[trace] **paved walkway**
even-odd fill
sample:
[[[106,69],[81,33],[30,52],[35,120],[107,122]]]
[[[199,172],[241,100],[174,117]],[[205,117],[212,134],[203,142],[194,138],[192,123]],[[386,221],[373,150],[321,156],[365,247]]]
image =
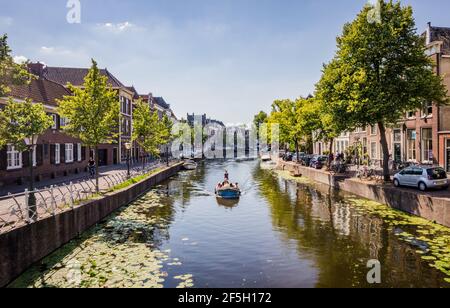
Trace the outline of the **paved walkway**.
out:
[[[95,193],[95,178],[91,178],[88,173],[81,173],[81,174],[50,180],[46,180],[38,183],[37,188],[40,192],[36,194],[37,212],[35,215],[40,219],[46,215],[50,215],[68,209],[72,200],[79,201],[91,196]],[[25,206],[25,196],[24,192],[27,186],[15,186],[3,187],[0,191],[0,224],[0,233],[7,231],[25,223],[28,212]],[[118,184],[127,180],[127,165],[115,166],[101,167],[99,170],[99,187],[101,191],[105,191]],[[142,170],[142,164],[135,164],[132,170],[132,176],[139,174]],[[146,166],[149,170],[164,166],[160,163],[156,162]],[[54,185],[53,191],[49,188]],[[72,181],[73,185],[69,185]]]

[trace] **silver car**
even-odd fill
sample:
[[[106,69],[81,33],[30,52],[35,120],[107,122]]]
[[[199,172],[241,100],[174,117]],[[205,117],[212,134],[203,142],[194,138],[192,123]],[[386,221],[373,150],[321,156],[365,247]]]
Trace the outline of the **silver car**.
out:
[[[428,189],[440,188],[443,189],[448,189],[449,185],[449,182],[446,171],[440,167],[418,166],[412,166],[414,167],[409,167],[396,174],[394,177],[394,183],[395,187],[406,186],[414,187],[418,188],[422,191],[426,191]]]

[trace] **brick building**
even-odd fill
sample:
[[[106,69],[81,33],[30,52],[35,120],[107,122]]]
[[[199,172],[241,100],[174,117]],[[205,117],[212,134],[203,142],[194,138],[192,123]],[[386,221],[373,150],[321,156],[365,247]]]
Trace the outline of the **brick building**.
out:
[[[387,138],[389,149],[393,160],[398,161],[411,161],[423,164],[438,164],[450,172],[450,106],[438,106],[432,102],[428,102],[422,110],[415,110],[408,112],[402,120],[395,126],[387,129]],[[434,27],[429,23],[426,32],[423,34],[426,39],[427,49],[427,55],[432,58],[435,65],[435,73],[443,77],[445,86],[450,90],[450,28]],[[377,161],[382,160],[382,152],[378,128],[376,127],[361,128],[355,131],[350,134],[350,144],[357,142],[361,142],[365,153],[367,153],[372,160]]]
[[[100,74],[108,78],[108,83],[117,93],[117,97],[120,103],[121,123],[118,123],[118,130],[119,136],[115,142],[111,144],[103,144],[99,146],[98,156],[100,166],[118,164],[126,162],[127,158],[127,151],[125,147],[126,143],[131,142],[132,130],[132,106],[135,95],[134,91],[131,87],[127,87],[123,84],[113,75],[106,69],[100,69]],[[86,68],[48,67],[40,63],[36,63],[31,65],[33,73],[41,78],[48,80],[66,87],[68,83],[76,87],[83,87],[84,79],[90,70]],[[89,154],[93,156],[93,152]]]
[[[86,168],[88,159],[88,149],[82,145],[80,141],[65,134],[60,131],[65,122],[56,112],[57,105],[56,100],[71,94],[66,88],[57,83],[53,82],[41,77],[41,78],[32,81],[29,85],[15,86],[10,86],[11,90],[10,96],[15,100],[20,102],[28,98],[37,103],[42,103],[49,115],[53,116],[54,124],[43,135],[39,137],[36,148],[34,152],[34,161],[36,180],[39,181],[46,178],[53,178],[81,172]],[[6,146],[0,150],[0,186],[11,184],[23,184],[29,177],[29,156],[28,152],[20,153],[11,146]],[[7,98],[0,98],[0,107],[7,102]]]

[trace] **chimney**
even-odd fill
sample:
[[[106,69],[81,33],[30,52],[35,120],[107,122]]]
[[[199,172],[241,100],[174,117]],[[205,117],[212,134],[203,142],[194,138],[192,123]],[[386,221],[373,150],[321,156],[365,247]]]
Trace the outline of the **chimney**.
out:
[[[426,38],[426,45],[429,45],[431,42],[431,33],[432,23],[430,22],[427,23]]]
[[[29,63],[28,66],[29,72],[39,77],[43,77],[44,71],[45,73],[46,66],[45,64],[38,62],[36,63]]]

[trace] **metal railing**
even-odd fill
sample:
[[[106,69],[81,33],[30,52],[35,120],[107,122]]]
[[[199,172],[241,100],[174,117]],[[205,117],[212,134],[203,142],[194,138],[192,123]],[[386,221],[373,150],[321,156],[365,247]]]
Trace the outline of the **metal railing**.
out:
[[[32,191],[26,190],[22,193],[14,194],[9,194],[0,198],[0,234],[8,232],[16,228],[21,227],[75,208],[82,205],[83,202],[97,195],[95,178],[90,177],[76,182],[64,183]],[[132,178],[150,173],[163,164],[162,162],[155,162],[144,167],[131,168],[129,178],[127,170],[99,176],[99,182],[100,192],[104,193],[110,191],[115,187],[122,184]],[[30,198],[35,199],[35,202],[30,202]]]

